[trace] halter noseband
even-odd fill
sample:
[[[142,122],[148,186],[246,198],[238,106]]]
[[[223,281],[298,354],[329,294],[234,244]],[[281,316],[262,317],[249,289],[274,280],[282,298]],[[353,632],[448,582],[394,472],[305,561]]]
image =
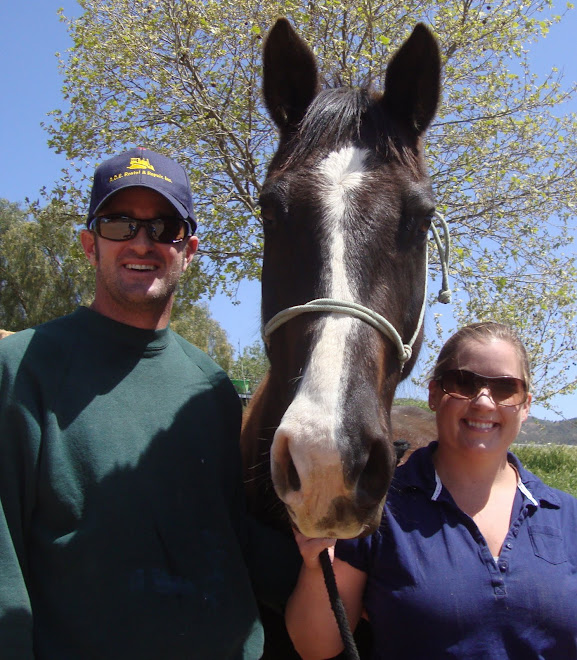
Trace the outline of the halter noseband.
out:
[[[405,344],[398,332],[391,323],[378,313],[358,303],[327,298],[315,299],[304,304],[287,308],[277,313],[265,325],[263,331],[263,338],[265,342],[276,329],[289,320],[303,313],[308,312],[341,313],[357,318],[367,323],[392,340],[397,349],[397,354],[402,366],[412,357],[412,348],[419,334],[424,320],[427,298],[428,250],[427,244],[425,287],[422,305],[416,329],[409,342]],[[430,227],[439,253],[442,273],[442,287],[438,296],[438,301],[442,303],[449,303],[451,299],[451,291],[448,284],[448,271],[450,255],[450,238],[448,225],[444,218],[438,211],[434,213],[440,223],[444,233],[442,241],[434,222]]]

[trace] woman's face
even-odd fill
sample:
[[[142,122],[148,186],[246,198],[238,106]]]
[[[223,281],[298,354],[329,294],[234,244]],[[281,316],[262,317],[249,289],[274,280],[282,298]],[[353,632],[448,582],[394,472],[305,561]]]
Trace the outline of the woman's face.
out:
[[[502,406],[495,403],[491,397],[489,389],[483,387],[473,399],[457,399],[445,393],[438,381],[431,381],[429,385],[429,406],[435,411],[440,446],[462,453],[505,453],[518,434],[522,423],[529,414],[531,395],[529,394],[525,402],[515,406]],[[522,365],[514,346],[505,340],[491,340],[485,341],[469,340],[462,345],[449,368],[466,370],[483,376],[492,377],[510,376],[515,378],[524,379]]]

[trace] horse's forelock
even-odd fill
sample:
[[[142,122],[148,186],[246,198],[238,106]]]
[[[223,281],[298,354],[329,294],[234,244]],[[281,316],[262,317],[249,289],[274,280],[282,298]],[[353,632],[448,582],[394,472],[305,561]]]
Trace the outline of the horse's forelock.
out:
[[[362,146],[366,144],[372,148],[385,160],[395,160],[411,170],[417,176],[421,176],[423,167],[421,156],[415,146],[408,143],[392,121],[387,116],[379,97],[365,88],[355,89],[342,87],[321,91],[312,102],[296,131],[281,150],[285,157],[279,153],[280,159],[275,162],[275,167],[282,171],[310,157],[312,153],[325,154],[347,144]]]

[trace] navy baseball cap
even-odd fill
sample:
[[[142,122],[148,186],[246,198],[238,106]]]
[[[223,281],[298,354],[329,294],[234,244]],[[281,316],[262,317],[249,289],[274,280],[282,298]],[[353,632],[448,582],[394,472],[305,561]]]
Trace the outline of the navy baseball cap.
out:
[[[196,231],[196,223],[193,212],[192,197],[188,175],[182,166],[168,157],[148,149],[138,147],[123,153],[101,163],[95,171],[88,215],[88,224],[107,200],[120,189],[139,186],[153,189],[163,196],[173,205],[180,217],[191,225],[192,233]]]

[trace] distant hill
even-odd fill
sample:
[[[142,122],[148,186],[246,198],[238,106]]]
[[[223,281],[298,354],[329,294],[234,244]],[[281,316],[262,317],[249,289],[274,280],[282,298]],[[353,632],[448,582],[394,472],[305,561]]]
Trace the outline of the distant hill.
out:
[[[556,444],[577,445],[577,418],[560,421],[552,421],[540,420],[530,416],[522,426],[516,442],[520,444]]]
[[[397,439],[406,439],[414,443],[417,438],[420,444],[425,444],[436,434],[434,416],[424,401],[408,399],[397,399],[394,403],[392,413],[393,430]],[[530,416],[522,426],[516,442],[520,444],[554,444],[577,445],[577,418],[560,421],[553,421],[541,420]]]

